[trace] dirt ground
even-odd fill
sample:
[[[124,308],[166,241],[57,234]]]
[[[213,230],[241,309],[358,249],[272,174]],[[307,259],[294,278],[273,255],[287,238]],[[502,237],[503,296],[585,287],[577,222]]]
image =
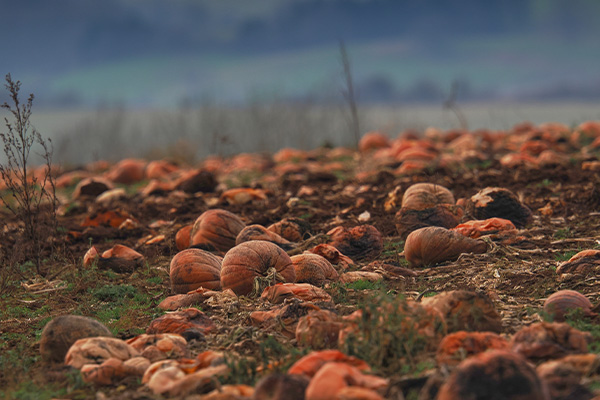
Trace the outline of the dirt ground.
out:
[[[275,174],[276,178],[266,180],[259,174],[249,184],[267,189],[267,200],[240,205],[216,201],[218,194],[204,193],[145,197],[135,192],[110,208],[127,212],[139,222],[138,228],[127,231],[106,227],[83,228],[81,224],[86,216],[105,209],[88,200],[72,205],[67,214],[59,217],[62,235],[53,255],[49,252],[45,279],[33,273],[30,269],[11,270],[4,264],[4,282],[0,299],[0,359],[0,387],[6,387],[6,398],[44,398],[51,395],[38,388],[50,387],[63,398],[79,398],[160,399],[135,378],[127,379],[115,386],[99,387],[84,384],[65,366],[44,363],[39,357],[37,341],[44,324],[54,316],[75,313],[97,317],[104,303],[95,304],[89,293],[97,293],[102,286],[130,285],[147,297],[142,310],[104,321],[119,337],[125,339],[143,332],[153,318],[164,313],[155,307],[171,293],[168,272],[169,260],[178,252],[173,239],[178,229],[193,222],[200,214],[210,208],[224,208],[240,216],[246,224],[268,225],[287,217],[301,218],[310,223],[314,234],[325,233],[337,225],[351,227],[362,224],[357,218],[367,210],[371,216],[367,223],[376,227],[384,238],[384,251],[378,260],[406,267],[402,254],[403,242],[398,235],[393,212],[385,212],[384,205],[388,195],[398,186],[403,190],[417,182],[437,183],[450,189],[456,198],[468,198],[487,186],[503,187],[512,191],[534,214],[533,222],[518,232],[519,240],[509,245],[498,244],[484,255],[463,254],[458,260],[427,268],[415,268],[416,277],[384,281],[384,290],[414,298],[428,289],[434,292],[462,289],[486,293],[494,302],[502,317],[503,335],[511,335],[525,325],[542,320],[538,312],[549,295],[560,289],[573,289],[585,294],[594,305],[600,302],[600,279],[596,276],[561,278],[555,272],[558,264],[580,250],[600,248],[600,176],[598,172],[582,170],[580,163],[540,168],[519,167],[507,169],[494,160],[490,165],[455,170],[448,168],[430,168],[417,173],[401,176],[384,169],[365,178],[355,177],[363,162],[357,157],[347,161],[341,174],[300,172],[292,174]],[[242,356],[256,356],[260,349],[259,342],[270,336],[293,347],[294,341],[277,332],[261,331],[251,327],[248,316],[251,311],[268,308],[260,299],[244,299],[231,304],[202,305],[202,310],[217,324],[217,332],[189,344],[194,354],[207,349],[234,352]],[[98,271],[88,276],[80,262],[92,243],[104,251],[116,243],[130,246],[143,254],[148,262],[143,272],[125,273]],[[361,301],[370,295],[362,290],[347,289],[346,300],[333,307],[339,314],[346,315],[358,308]],[[6,228],[0,244],[4,250],[14,246],[10,228]],[[142,237],[164,234],[165,240],[152,245],[139,244]],[[304,185],[314,189],[314,193],[303,195],[300,201],[290,202]],[[30,384],[41,391],[36,395],[27,394],[23,386]],[[3,218],[6,227],[14,226],[15,219],[7,213]],[[150,226],[159,220],[168,222],[163,225]],[[401,379],[407,377],[400,374],[388,378]],[[432,358],[432,354],[425,354],[423,359]]]

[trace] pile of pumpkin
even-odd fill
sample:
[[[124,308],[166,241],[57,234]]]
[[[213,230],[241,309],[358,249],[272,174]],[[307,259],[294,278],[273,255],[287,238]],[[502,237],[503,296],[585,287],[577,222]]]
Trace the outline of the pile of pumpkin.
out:
[[[129,376],[138,376],[153,393],[176,396],[213,391],[205,398],[306,399],[377,399],[403,391],[387,379],[371,375],[368,363],[333,349],[345,349],[348,340],[366,340],[360,321],[365,319],[364,309],[342,317],[334,312],[331,296],[322,288],[331,282],[416,276],[416,272],[378,261],[383,245],[381,234],[373,225],[363,225],[350,229],[338,227],[328,231],[329,243],[314,244],[311,229],[304,221],[290,217],[268,227],[246,224],[236,215],[223,209],[211,209],[200,215],[194,223],[179,230],[175,238],[179,252],[172,258],[169,271],[171,287],[175,295],[166,298],[158,307],[172,311],[152,321],[144,334],[125,341],[110,337],[110,332],[96,321],[82,317],[68,316],[55,318],[44,329],[40,346],[43,356],[79,369],[86,381],[104,385],[113,384]],[[502,320],[491,300],[482,294],[465,291],[450,291],[417,301],[407,300],[396,310],[382,304],[374,326],[384,329],[387,316],[399,312],[405,317],[402,328],[417,333],[425,342],[426,351],[435,351],[439,370],[430,376],[422,391],[422,398],[459,399],[488,393],[527,394],[533,399],[547,399],[578,392],[582,399],[592,396],[581,383],[583,377],[598,373],[598,357],[588,353],[589,335],[562,323],[536,323],[522,329],[511,337],[501,336]],[[463,253],[484,253],[495,243],[514,242],[518,237],[518,229],[530,221],[531,213],[508,189],[486,188],[469,199],[456,201],[449,190],[439,185],[423,183],[408,187],[399,201],[400,189],[388,194],[386,208],[391,210],[400,205],[395,217],[399,235],[406,238],[404,254],[412,267],[430,266],[460,257]],[[190,359],[188,341],[215,332],[214,321],[193,305],[235,301],[239,296],[258,297],[275,306],[250,313],[250,324],[265,329],[277,329],[300,346],[318,350],[301,359],[284,374],[269,374],[253,388],[241,385],[219,387],[218,380],[231,372],[221,351],[206,351]],[[561,291],[547,299],[545,310],[559,320],[574,309],[582,309],[587,316],[595,315],[589,300],[577,292]],[[139,261],[142,255],[131,249],[118,245],[100,255],[94,247],[84,256],[84,265],[101,261],[109,266]],[[587,251],[560,267],[567,272],[597,263],[600,253]],[[460,224],[464,213],[479,219]],[[513,380],[520,384],[507,387]]]
[[[73,316],[56,317],[45,327],[40,344],[41,354],[47,359],[79,368],[85,381],[108,386],[133,375],[155,393],[173,396],[211,392],[205,398],[308,399],[356,399],[401,398],[403,384],[372,375],[368,363],[343,353],[351,340],[367,340],[361,322],[369,317],[364,309],[344,316],[337,315],[328,288],[332,281],[345,283],[359,280],[410,279],[418,274],[414,269],[459,259],[464,253],[482,254],[501,246],[519,243],[522,228],[532,221],[532,212],[507,188],[487,187],[467,199],[456,199],[446,187],[425,182],[392,189],[385,202],[385,211],[393,216],[399,238],[406,240],[403,255],[413,270],[380,261],[384,238],[375,226],[366,224],[353,227],[336,226],[324,235],[313,235],[312,228],[300,218],[287,218],[269,226],[247,225],[238,215],[215,207],[201,214],[195,222],[178,230],[174,239],[179,252],[171,259],[169,271],[172,295],[163,300],[159,307],[169,312],[151,322],[144,334],[125,341],[114,338],[105,326],[89,318]],[[86,171],[73,171],[60,176],[57,186],[67,186],[80,179],[72,196],[76,200],[91,198],[103,208],[128,195],[114,183],[130,184],[147,179],[151,181],[140,190],[144,197],[212,192],[218,188],[217,176],[243,170],[274,170],[262,178],[265,186],[276,177],[293,180],[304,174],[316,179],[331,179],[331,172],[346,168],[334,159],[344,155],[360,161],[363,170],[355,175],[357,183],[368,182],[374,175],[391,166],[394,176],[416,174],[430,167],[458,168],[495,158],[504,167],[539,168],[543,166],[568,164],[573,154],[587,171],[600,169],[593,152],[600,147],[600,123],[587,122],[573,131],[561,124],[523,124],[505,132],[475,132],[427,130],[423,138],[406,131],[394,141],[379,133],[369,133],[360,141],[360,156],[340,148],[327,151],[325,165],[312,160],[315,153],[284,149],[269,159],[256,155],[241,154],[228,160],[213,158],[205,161],[200,169],[184,169],[164,161],[125,160],[115,165],[97,165]],[[566,314],[578,309],[587,317],[594,317],[596,311],[587,298],[574,291],[560,291],[547,298],[544,309],[557,323],[537,322],[509,336],[503,334],[502,320],[491,299],[479,293],[456,290],[417,300],[407,300],[393,307],[380,304],[372,326],[384,329],[387,317],[399,313],[405,316],[403,330],[419,333],[427,351],[436,353],[437,368],[422,389],[421,399],[491,398],[491,393],[532,399],[593,398],[583,385],[585,378],[600,373],[598,356],[588,353],[590,336],[561,322]],[[247,322],[264,330],[276,330],[302,347],[315,349],[282,374],[268,374],[253,388],[241,385],[220,386],[218,380],[232,373],[222,352],[216,350],[191,355],[190,341],[217,331],[212,318],[193,306],[237,301],[241,296],[260,300]],[[129,247],[118,245],[101,253],[94,246],[84,255],[84,264],[128,273],[141,265],[145,256]],[[205,201],[208,207],[265,202],[269,192],[260,188],[233,188]],[[585,250],[558,267],[557,274],[587,274],[600,269],[600,250]],[[107,224],[121,230],[140,230],[139,223],[122,211],[112,210],[84,220],[83,227]],[[290,211],[299,197],[316,195],[306,180],[288,200]],[[140,246],[167,241],[166,235],[150,235],[139,242]],[[362,213],[357,221],[368,222],[370,216]]]

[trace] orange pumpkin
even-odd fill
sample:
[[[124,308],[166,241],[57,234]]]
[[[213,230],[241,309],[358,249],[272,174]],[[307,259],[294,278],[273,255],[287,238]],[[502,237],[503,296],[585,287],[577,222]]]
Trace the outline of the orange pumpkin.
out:
[[[343,254],[337,249],[331,245],[327,244],[320,244],[311,249],[310,252],[321,256],[328,260],[331,264],[336,265],[338,269],[342,270],[349,269],[350,265],[354,265],[353,260],[349,257]]]
[[[369,151],[383,148],[387,148],[391,146],[390,140],[388,136],[380,132],[375,131],[365,133],[359,142],[359,150],[361,153],[365,153]]]
[[[406,239],[409,234],[419,229],[432,226],[450,229],[456,227],[463,216],[463,208],[457,205],[445,204],[441,204],[420,210],[403,207],[395,214],[394,219],[396,228],[399,235],[402,239]]]
[[[318,371],[310,382],[306,390],[306,400],[327,400],[336,398],[338,392],[347,387],[352,385],[369,389],[376,389],[385,388],[388,384],[388,380],[376,376],[363,374],[359,369],[345,363],[331,362],[326,364]]]
[[[515,225],[509,220],[496,217],[484,220],[476,220],[468,221],[453,228],[451,230],[458,232],[465,236],[475,239],[481,236],[486,235],[502,233],[507,234],[515,234],[517,231]]]
[[[445,336],[440,343],[436,355],[436,359],[439,365],[448,365],[453,366],[459,364],[464,358],[492,349],[509,350],[509,344],[507,340],[495,333],[489,332],[475,332],[459,331]]]
[[[303,301],[310,302],[331,302],[332,300],[331,296],[324,290],[308,283],[280,283],[266,288],[261,295],[261,299],[269,301],[270,303],[277,304],[283,303],[285,299],[292,298],[297,298]]]
[[[111,358],[116,358],[123,361],[139,356],[139,352],[123,340],[111,337],[88,337],[77,340],[69,349],[64,359],[64,363],[75,368],[79,369],[88,364],[98,364]]]
[[[178,166],[166,160],[155,160],[148,163],[146,167],[145,174],[148,179],[159,179],[164,178],[171,174],[179,169]]]
[[[291,375],[278,373],[276,374],[269,374],[257,382],[252,399],[259,400],[304,400],[306,388],[309,382],[307,377],[300,375]]]
[[[254,240],[259,240],[268,241],[273,243],[281,247],[287,251],[293,247],[291,243],[276,233],[266,229],[262,226],[257,224],[253,224],[245,227],[238,235],[236,239],[236,245],[249,241]]]
[[[587,249],[579,252],[573,256],[567,261],[558,266],[556,272],[559,275],[567,273],[574,274],[580,274],[585,275],[597,271],[600,267],[600,250]]]
[[[267,229],[292,242],[297,242],[308,239],[312,234],[311,225],[307,222],[298,218],[286,218],[267,227]]]
[[[223,202],[227,202],[228,204],[243,205],[255,201],[267,201],[267,196],[265,191],[261,189],[243,188],[235,188],[227,190],[221,194],[219,201],[223,203]]]
[[[296,282],[303,283],[309,283],[320,287],[325,281],[337,281],[339,278],[339,274],[333,267],[330,262],[320,255],[314,254],[306,253],[304,254],[296,255],[291,257],[296,275]]]
[[[193,248],[184,250],[175,255],[171,261],[170,266],[170,273],[171,287],[173,292],[183,294],[196,289],[200,287],[212,290],[220,290],[220,274],[222,258],[203,250]]]
[[[494,304],[486,295],[476,292],[461,290],[443,292],[431,297],[423,298],[422,305],[434,308],[440,312],[446,321],[449,333],[462,330],[469,331],[489,331],[499,333],[502,329],[502,320]]]
[[[143,180],[145,176],[146,161],[133,159],[124,159],[111,168],[106,174],[106,178],[115,183],[128,184],[132,184]]]
[[[362,225],[349,229],[342,227],[336,227],[328,232],[332,240],[331,245],[338,249],[342,253],[354,260],[372,260],[378,258],[383,249],[383,241],[381,233],[373,225]]]
[[[508,351],[497,350],[481,353],[462,362],[454,371],[441,388],[437,398],[439,400],[484,399],[510,399],[533,400],[546,400],[550,399],[547,388],[540,379],[535,370],[527,361],[518,355]]]
[[[212,172],[204,170],[192,170],[182,173],[180,178],[173,182],[176,189],[192,194],[199,192],[213,192],[217,184],[217,180]]]
[[[541,322],[532,324],[521,329],[513,335],[511,342],[511,347],[514,352],[518,353],[531,360],[544,360],[562,357],[571,354],[584,354],[588,352],[588,344],[591,340],[591,334],[577,330],[566,323],[551,323]]]
[[[343,326],[343,322],[340,319],[337,314],[327,310],[312,311],[299,319],[295,334],[297,343],[302,346],[306,346],[316,350],[328,348],[337,347],[339,332]]]
[[[531,210],[520,201],[517,196],[508,189],[496,187],[487,187],[471,197],[467,204],[467,213],[480,220],[496,217],[507,219],[514,223],[515,227],[522,228],[533,220]]]
[[[564,321],[566,316],[571,312],[574,312],[579,309],[585,316],[593,316],[598,315],[592,311],[593,305],[587,297],[577,291],[569,290],[561,290],[554,293],[545,300],[543,307],[544,311],[553,317],[555,321],[560,322]]]
[[[82,338],[100,336],[113,337],[111,331],[98,321],[88,317],[73,315],[62,315],[54,318],[46,324],[41,334],[39,345],[41,355],[43,359],[55,362],[63,362],[66,354],[73,343]]]
[[[426,227],[417,230],[409,234],[406,240],[404,251],[406,259],[412,267],[427,266],[431,266],[441,262],[455,260],[463,253],[474,253],[478,254],[487,252],[487,244],[482,241],[469,238],[458,233],[441,227]]]
[[[155,319],[151,322],[146,330],[146,334],[176,333],[186,337],[186,332],[191,331],[199,332],[202,334],[207,334],[215,330],[216,326],[212,320],[201,311],[195,308],[190,308],[165,314]]]
[[[418,183],[410,186],[404,193],[401,205],[402,207],[414,210],[421,210],[433,207],[442,204],[454,204],[455,200],[453,194],[448,189],[443,186],[431,183]]]
[[[236,239],[241,230],[245,227],[245,223],[236,215],[228,211],[219,209],[205,211],[195,222],[191,232],[191,246],[210,251],[214,251],[224,253],[236,245]]]
[[[180,251],[186,249],[190,246],[191,238],[191,232],[194,225],[187,225],[177,231],[175,238],[176,247]]]
[[[85,178],[78,183],[73,192],[72,199],[79,199],[86,196],[96,197],[101,194],[105,192],[114,188],[113,184],[109,180],[99,177],[88,177],[90,178]]]
[[[275,281],[279,275],[286,282],[294,282],[296,278],[295,272],[292,261],[286,252],[278,246],[270,242],[253,240],[239,244],[227,252],[223,260],[221,272],[221,285],[223,289],[232,289],[238,296],[250,294],[254,288],[254,281],[256,277],[269,275],[270,271],[274,269],[276,273],[273,278]]]

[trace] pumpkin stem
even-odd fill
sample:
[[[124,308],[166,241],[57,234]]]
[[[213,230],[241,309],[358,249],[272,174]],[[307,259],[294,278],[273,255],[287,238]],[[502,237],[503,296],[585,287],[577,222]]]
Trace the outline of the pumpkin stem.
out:
[[[296,247],[286,252],[290,256],[297,255],[302,253],[306,250],[319,244],[325,243],[329,241],[330,236],[325,234],[318,234],[307,239]]]

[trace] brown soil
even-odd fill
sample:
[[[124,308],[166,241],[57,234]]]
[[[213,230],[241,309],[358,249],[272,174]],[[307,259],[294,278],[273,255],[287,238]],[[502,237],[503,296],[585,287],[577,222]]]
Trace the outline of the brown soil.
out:
[[[343,191],[349,187],[364,185],[353,178],[352,169],[358,166],[350,161],[345,180],[340,180],[333,176],[284,177],[268,187],[271,191],[266,202],[256,202],[243,205],[218,204],[218,208],[224,208],[240,216],[246,223],[267,226],[286,217],[302,218],[310,223],[315,234],[325,233],[336,225],[357,226],[360,213],[368,210],[371,216],[368,223],[374,225],[384,237],[384,247],[399,241],[392,213],[384,212],[385,197],[398,185],[405,189],[414,182],[437,182],[452,191],[456,199],[470,197],[486,186],[504,187],[516,194],[534,213],[534,222],[518,233],[522,238],[510,245],[496,244],[490,252],[478,255],[462,255],[457,261],[419,270],[416,278],[386,282],[386,288],[413,298],[427,289],[438,291],[464,289],[486,292],[495,302],[503,318],[503,334],[512,334],[525,324],[540,320],[538,313],[546,297],[560,289],[573,289],[587,295],[593,304],[600,303],[600,278],[594,276],[559,279],[555,272],[559,257],[566,253],[596,247],[599,242],[598,226],[600,222],[600,174],[582,170],[580,165],[536,169],[522,168],[503,168],[497,162],[485,169],[470,169],[459,171],[436,169],[414,175],[399,177],[387,172],[380,172],[365,183],[371,186],[355,196]],[[91,285],[98,287],[98,282],[87,281],[81,266],[82,257],[92,243],[103,251],[118,243],[132,247],[144,255],[148,263],[143,273],[98,273],[93,277],[105,285],[129,284],[151,297],[151,303],[145,312],[122,316],[122,321],[111,326],[121,338],[129,338],[145,330],[152,318],[164,313],[155,306],[170,294],[168,263],[177,252],[174,242],[175,233],[181,227],[191,223],[205,210],[214,194],[146,198],[135,195],[110,209],[120,209],[134,216],[140,227],[129,232],[107,227],[81,228],[81,222],[94,210],[103,211],[92,202],[84,202],[58,221],[64,233],[45,268],[49,281],[60,280],[72,286],[67,290],[56,287],[27,270],[11,272],[0,299],[0,332],[7,340],[1,344],[0,355],[19,348],[22,358],[35,357],[34,362],[16,376],[5,366],[0,373],[0,387],[15,387],[32,379],[39,387],[48,383],[71,388],[68,398],[86,398],[97,390],[112,398],[132,399],[158,398],[135,379],[126,380],[116,387],[98,388],[76,385],[72,374],[65,366],[44,364],[38,357],[37,336],[50,317],[71,313],[95,315],[98,305],[81,303]],[[202,305],[203,309],[217,325],[217,332],[193,341],[191,346],[194,353],[209,349],[235,352],[243,356],[257,356],[260,350],[259,343],[270,335],[283,342],[290,342],[281,332],[255,330],[249,324],[249,312],[268,307],[259,300],[240,299],[222,304]],[[365,294],[349,291],[347,303],[335,305],[340,314],[349,314]],[[290,192],[294,194],[301,185],[311,186],[316,192],[295,205],[289,205]],[[166,236],[166,241],[153,245],[139,245],[140,238],[160,233]],[[402,256],[393,251],[384,251],[379,260],[391,263],[402,262]],[[0,244],[4,250],[14,247],[8,227]],[[10,311],[16,307],[32,311],[44,309],[33,318],[24,313],[16,315]],[[161,228],[150,229],[149,225],[158,220],[173,222]],[[537,210],[549,204],[552,208],[552,215],[543,215]],[[17,221],[8,214],[1,218],[10,227]],[[41,284],[34,291],[21,284]]]

